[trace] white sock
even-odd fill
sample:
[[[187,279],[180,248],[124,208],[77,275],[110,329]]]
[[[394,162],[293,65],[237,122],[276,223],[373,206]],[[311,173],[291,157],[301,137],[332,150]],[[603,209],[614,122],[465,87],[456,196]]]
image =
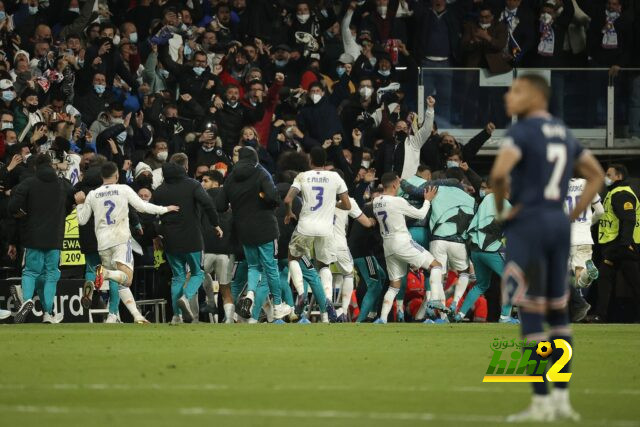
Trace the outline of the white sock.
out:
[[[416,313],[416,320],[421,320],[425,318],[427,306],[429,299],[425,298],[421,304],[417,312]]]
[[[336,297],[335,296],[339,297],[341,294],[342,289],[345,278],[345,276],[341,274],[335,274],[337,275],[333,275],[333,287],[332,298]]]
[[[587,287],[591,284],[592,280],[588,273],[586,268],[582,270],[578,279],[579,285],[579,287],[583,287],[581,288]]]
[[[267,299],[263,305],[263,309],[266,315],[267,319],[269,323],[273,322],[274,318],[273,311],[273,305],[270,299],[267,298]]]
[[[128,281],[128,275],[124,272],[120,270],[113,270],[103,269],[104,273],[104,278],[107,279],[115,281],[120,284],[123,285],[127,283]]]
[[[351,299],[354,287],[354,280],[353,275],[344,276],[342,287],[342,304],[341,308],[344,313],[348,312],[349,306],[351,302]]]
[[[403,300],[399,299],[397,299],[396,302],[397,313],[404,312],[404,304]]]
[[[194,318],[192,323],[198,321],[199,313],[199,307],[198,294],[196,293],[189,301],[190,308]]]
[[[205,292],[207,301],[207,304],[213,306],[215,305],[215,294],[213,285],[213,281],[208,273],[205,273],[206,277],[207,276],[203,282],[203,288]]]
[[[225,323],[233,323],[234,314],[235,312],[235,308],[234,304],[230,303],[227,303],[223,305],[223,306],[225,314]]]
[[[129,287],[119,286],[119,294],[121,302],[123,303],[134,318],[137,319],[143,317],[137,308],[133,295]]]
[[[469,274],[467,273],[461,273],[459,276],[458,281],[455,287],[454,296],[454,300],[457,306],[457,304],[460,300],[464,294],[468,285],[469,281]]]
[[[321,322],[324,323],[329,323],[328,315],[325,311],[325,313],[321,313]]]
[[[340,307],[336,309],[336,313],[337,317],[340,317],[344,312],[342,308]]]
[[[399,291],[399,289],[390,286],[384,296],[381,312],[380,318],[386,323],[387,319],[392,307],[394,301]]]
[[[296,290],[297,294],[301,296],[304,295],[304,291],[303,274],[298,260],[290,260],[289,263],[289,270],[292,282]]]
[[[438,301],[444,301],[445,299],[444,291],[442,281],[442,267],[432,267],[430,273],[430,278],[429,282],[431,287],[431,300]]]
[[[333,286],[332,288],[333,277],[331,272],[328,267],[324,267],[319,270],[319,274],[322,284],[326,298],[332,301],[332,292]]]
[[[246,298],[251,299],[249,300],[254,301],[255,297],[254,292],[252,291],[248,291],[246,295]]]

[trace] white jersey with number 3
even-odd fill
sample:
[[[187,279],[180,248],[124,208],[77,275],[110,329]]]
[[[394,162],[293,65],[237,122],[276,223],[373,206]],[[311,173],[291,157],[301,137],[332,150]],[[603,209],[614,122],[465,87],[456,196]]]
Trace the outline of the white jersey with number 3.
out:
[[[84,203],[77,206],[77,217],[80,225],[86,224],[93,213],[95,230],[99,252],[118,245],[127,243],[131,237],[129,225],[129,205],[139,212],[161,215],[167,212],[167,208],[149,203],[142,200],[129,186],[120,184],[111,184],[102,186],[89,192]]]
[[[419,209],[412,206],[404,198],[395,196],[383,195],[375,198],[373,202],[373,210],[379,225],[380,231],[384,244],[397,241],[411,241],[412,237],[407,228],[405,216],[416,219],[422,219],[426,217],[430,208],[430,202],[425,200],[423,206]]]
[[[307,236],[333,236],[333,221],[337,196],[348,191],[347,187],[344,181],[336,172],[320,170],[312,170],[298,174],[295,179],[292,187],[297,189],[302,194],[303,204],[296,229],[301,234]]]
[[[591,230],[593,211],[592,207],[601,201],[600,196],[596,195],[590,206],[571,224],[571,246],[582,245],[593,245]],[[584,190],[586,180],[579,178],[572,178],[569,183],[567,196],[564,203],[565,211],[569,214],[575,207]]]

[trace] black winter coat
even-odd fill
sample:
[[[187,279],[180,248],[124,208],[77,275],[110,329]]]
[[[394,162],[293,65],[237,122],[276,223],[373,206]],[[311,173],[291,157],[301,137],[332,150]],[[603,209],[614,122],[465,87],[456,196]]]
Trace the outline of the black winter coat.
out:
[[[13,189],[11,195],[8,206],[9,213],[13,216],[19,214],[21,210],[27,214],[19,220],[20,244],[26,248],[47,250],[54,249],[61,249],[64,233],[66,216],[71,212],[74,202],[72,184],[65,179],[58,178],[52,166],[41,166],[32,177],[27,178]]]
[[[271,177],[261,166],[251,159],[241,159],[235,166],[216,201],[217,211],[222,212],[227,210],[230,203],[233,214],[233,220],[238,239],[241,245],[255,246],[264,244],[277,239],[279,234],[277,221],[273,210],[278,206],[279,198],[276,188]]]
[[[223,232],[223,236],[221,239],[216,236],[214,228],[206,215],[202,215],[202,225],[204,244],[204,249],[205,253],[220,254],[230,254],[234,253],[234,246],[232,240],[232,222],[233,220],[231,210],[219,214],[219,226]],[[214,204],[219,194],[222,192],[222,188],[214,188],[206,191]]]
[[[163,216],[160,222],[159,233],[162,237],[165,250],[169,253],[189,253],[202,251],[204,247],[203,243],[200,214],[205,213],[213,227],[218,226],[218,216],[215,210],[213,201],[197,181],[188,177],[183,167],[173,163],[167,163],[162,166],[164,183],[156,189],[153,195],[153,202],[164,206],[175,205],[180,207],[179,212],[171,212]]]

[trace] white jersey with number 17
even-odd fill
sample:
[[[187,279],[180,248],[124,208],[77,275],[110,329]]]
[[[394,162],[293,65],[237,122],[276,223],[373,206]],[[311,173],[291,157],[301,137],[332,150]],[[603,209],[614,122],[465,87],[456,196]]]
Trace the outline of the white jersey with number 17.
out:
[[[93,213],[95,230],[99,251],[104,250],[122,244],[126,244],[131,237],[129,225],[129,205],[139,212],[161,215],[168,211],[166,207],[156,205],[143,201],[129,186],[120,184],[111,184],[102,186],[89,192],[84,203],[77,206],[77,217],[80,225],[86,224]]]
[[[298,174],[295,179],[292,188],[295,188],[302,194],[303,204],[296,229],[300,234],[307,236],[333,236],[333,220],[336,207],[337,196],[348,191],[347,187],[344,181],[336,172],[320,170],[312,170]]]

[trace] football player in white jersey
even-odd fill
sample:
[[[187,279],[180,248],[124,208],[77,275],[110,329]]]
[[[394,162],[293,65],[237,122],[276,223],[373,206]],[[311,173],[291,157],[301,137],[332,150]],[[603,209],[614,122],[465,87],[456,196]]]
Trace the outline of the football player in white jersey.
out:
[[[600,217],[605,212],[599,195],[596,195],[590,206],[575,220],[571,223],[571,244],[569,258],[569,264],[570,270],[574,272],[575,288],[586,288],[597,278],[599,273],[592,260],[592,251],[593,239],[591,233],[591,227],[593,223],[597,222]],[[571,213],[583,192],[587,180],[580,178],[570,178],[568,191],[564,206],[567,213]],[[579,305],[583,308],[582,319],[590,307],[585,301],[584,303]],[[577,295],[578,300],[582,299],[580,295]],[[574,290],[571,295],[574,296]]]
[[[75,198],[77,205],[77,218],[80,225],[86,224],[93,213],[95,225],[95,232],[98,244],[98,250],[102,264],[97,266],[95,284],[96,289],[100,289],[105,278],[128,288],[132,283],[133,275],[133,257],[131,247],[131,235],[129,225],[129,205],[140,212],[159,215],[178,210],[178,206],[170,206],[166,207],[154,205],[144,201],[127,185],[117,184],[119,177],[118,167],[112,162],[106,162],[101,169],[103,185],[86,195],[82,192],[76,193]],[[115,315],[110,314],[111,318],[106,319],[108,323],[115,323]],[[138,322],[143,319],[133,319]]]
[[[289,268],[292,281],[299,296],[304,295],[303,278],[302,271],[298,261],[304,256],[310,257],[312,248],[315,252],[315,258],[320,267],[319,274],[325,294],[324,301],[319,294],[315,296],[323,313],[323,321],[326,321],[327,311],[332,314],[332,321],[338,320],[330,300],[332,289],[332,274],[329,268],[330,264],[336,261],[336,257],[333,242],[333,223],[337,197],[341,203],[340,208],[347,211],[351,210],[351,202],[348,196],[348,189],[343,179],[335,172],[325,170],[326,152],[320,147],[315,147],[310,151],[311,170],[298,174],[295,179],[284,201],[286,208],[285,225],[296,219],[292,209],[292,203],[297,194],[301,193],[303,204],[296,228],[292,235],[289,246]]]
[[[400,187],[400,179],[395,172],[387,172],[382,176],[383,194],[375,198],[373,202],[373,211],[378,222],[382,239],[390,285],[384,296],[380,318],[373,323],[387,323],[387,318],[400,287],[402,277],[407,274],[407,267],[422,268],[430,271],[430,280],[433,300],[444,300],[444,293],[442,286],[442,266],[431,253],[412,240],[411,235],[407,229],[405,216],[416,219],[424,219],[429,212],[431,200],[435,198],[437,191],[436,187],[427,188],[424,192],[424,202],[420,210],[412,206],[404,198],[396,196]],[[429,323],[434,323],[429,318]]]
[[[354,287],[354,280],[353,276],[354,264],[348,245],[346,235],[349,217],[359,222],[365,227],[369,228],[375,226],[375,220],[365,216],[354,199],[350,197],[351,209],[347,211],[340,208],[341,201],[337,203],[335,213],[333,227],[336,258],[335,265],[339,271],[334,277],[334,284],[341,289],[341,306],[336,311],[338,322],[347,322],[347,313]],[[336,172],[342,177],[341,171]]]

